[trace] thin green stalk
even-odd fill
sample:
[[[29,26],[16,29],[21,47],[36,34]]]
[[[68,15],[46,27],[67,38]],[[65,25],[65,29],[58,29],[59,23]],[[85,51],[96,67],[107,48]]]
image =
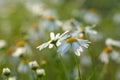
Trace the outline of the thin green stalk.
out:
[[[107,71],[107,64],[104,64],[102,70],[100,74],[100,80],[102,80],[105,75]]]
[[[70,80],[70,79],[67,73],[67,70],[62,57],[61,54],[58,53],[59,60],[60,60],[65,74],[66,78],[66,80]],[[54,46],[57,48],[58,48],[56,45]]]
[[[37,80],[37,75],[36,77],[35,71],[32,71],[32,78],[35,80]]]
[[[78,71],[78,80],[82,80],[82,79],[80,71],[80,64],[79,59],[75,54],[75,60],[77,65]]]
[[[59,58],[60,60],[65,73],[66,79],[66,80],[70,80],[70,79],[67,73],[67,70],[62,57],[60,53],[59,55]]]
[[[8,77],[5,79],[8,80],[10,78]]]
[[[38,80],[43,80],[43,77],[39,78],[38,76],[37,79]]]

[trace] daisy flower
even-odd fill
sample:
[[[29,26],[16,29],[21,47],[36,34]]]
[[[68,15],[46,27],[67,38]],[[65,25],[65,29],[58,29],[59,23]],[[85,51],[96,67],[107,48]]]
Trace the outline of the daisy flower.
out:
[[[32,13],[39,16],[43,15],[44,9],[44,5],[45,7],[44,3],[40,2],[36,2],[30,1],[25,4],[25,5],[28,10]]]
[[[0,49],[5,48],[7,44],[5,40],[0,40]]]
[[[15,57],[22,57],[26,55],[31,55],[32,53],[32,51],[29,45],[24,41],[19,41],[17,44],[16,50],[12,53],[12,56]]]
[[[91,38],[91,36],[96,35],[97,35],[97,31],[93,30],[92,28],[96,27],[95,26],[95,25],[92,26],[80,27],[76,30],[78,31],[73,32],[74,36],[79,37],[82,39],[86,39],[87,36]]]
[[[42,27],[40,27],[40,25],[36,23],[34,23],[30,29],[28,31],[28,35],[29,39],[32,44],[36,44],[36,42],[40,42],[39,41],[44,39],[45,37],[44,38],[45,35],[43,31]]]
[[[2,74],[7,77],[11,74],[11,70],[8,68],[3,68]]]
[[[106,39],[106,42],[105,42],[107,46],[113,46],[120,47],[120,41],[114,40],[110,38]]]
[[[92,28],[96,27],[95,26],[95,25],[91,26],[81,27],[79,29],[79,32],[84,32],[89,35],[96,34],[97,34],[97,31],[93,30]]]
[[[28,63],[28,64],[31,69],[32,70],[36,70],[39,66],[40,65],[36,62],[38,61],[32,61]]]
[[[58,16],[58,14],[56,10],[52,8],[46,8],[48,9],[44,9],[42,16],[42,17],[46,17],[51,16],[55,18],[59,17]]]
[[[29,66],[27,61],[21,61],[19,64],[17,69],[19,73],[25,73],[29,72]]]
[[[71,19],[63,23],[63,25],[62,29],[66,31],[67,30],[71,31],[76,30],[77,30],[77,28],[82,26],[83,25],[74,19]]]
[[[42,77],[45,76],[45,70],[43,69],[38,69],[37,68],[36,73],[38,77]]]
[[[113,17],[113,22],[117,24],[120,24],[120,13],[115,13]]]
[[[119,57],[119,53],[112,48],[110,47],[106,47],[106,49],[105,47],[103,51],[100,55],[100,58],[101,62],[106,63],[104,64],[108,64],[109,63],[109,59],[111,59],[115,61],[117,61]]]
[[[89,54],[86,53],[81,55],[83,57],[80,58],[80,62],[82,66],[87,66],[85,67],[91,66],[92,63],[91,58]]]
[[[81,51],[82,53],[84,48],[88,48],[89,45],[87,44],[90,43],[88,40],[84,40],[73,37],[70,37],[72,38],[69,38],[65,41],[63,43],[58,49],[58,52],[62,54],[66,53],[68,51],[71,46],[73,50],[78,57],[79,55],[80,57]]]
[[[60,33],[58,33],[55,35],[52,31],[50,34],[50,40],[48,42],[44,43],[36,48],[40,49],[38,50],[41,50],[47,47],[52,48],[54,45],[58,47],[59,46],[61,45],[61,41],[67,38],[68,36],[69,38],[69,35],[65,35],[69,32],[68,31],[64,32],[64,33],[60,35]]]
[[[17,79],[14,75],[13,77],[9,77],[8,80],[17,80]]]
[[[83,16],[83,18],[86,23],[93,24],[99,24],[101,20],[101,16],[96,12],[98,11],[94,9],[90,9],[92,10],[86,12]]]
[[[55,17],[51,16],[45,16],[44,18],[46,19],[44,21],[40,23],[41,25],[42,26],[46,29],[54,31],[52,30],[58,30],[60,27],[62,23],[62,22],[56,19]]]

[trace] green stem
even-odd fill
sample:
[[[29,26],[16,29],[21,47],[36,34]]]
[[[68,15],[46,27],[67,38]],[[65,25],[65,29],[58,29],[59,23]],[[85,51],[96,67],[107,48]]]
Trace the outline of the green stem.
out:
[[[60,60],[65,73],[66,79],[66,80],[70,80],[70,79],[67,73],[67,70],[62,57],[60,53],[59,55],[59,58]]]
[[[35,80],[37,80],[38,77],[37,77],[35,72],[33,70],[32,74],[32,78]]]
[[[7,76],[5,80],[8,80],[10,78],[8,77]]]
[[[67,73],[67,70],[62,57],[60,53],[58,53],[58,57],[61,62],[63,68],[66,78],[66,80],[70,80],[70,79]],[[54,46],[57,48],[58,48],[56,45]]]
[[[81,74],[80,71],[80,64],[78,56],[75,55],[75,60],[77,65],[78,71],[78,80],[82,80]]]
[[[107,64],[104,64],[102,70],[100,74],[100,80],[102,80],[104,77],[107,71]]]
[[[38,76],[37,79],[38,80],[43,80],[43,77],[39,78]]]

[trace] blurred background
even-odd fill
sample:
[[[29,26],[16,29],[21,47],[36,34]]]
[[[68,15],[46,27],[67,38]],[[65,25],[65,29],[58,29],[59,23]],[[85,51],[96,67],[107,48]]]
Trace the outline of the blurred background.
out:
[[[93,35],[94,39],[90,41],[92,42],[86,52],[87,54],[82,56],[86,56],[83,60],[81,55],[80,59],[81,71],[81,72],[83,80],[120,80],[120,59],[117,61],[110,60],[108,65],[107,66],[103,63],[100,61],[99,56],[102,52],[105,47],[106,47],[105,42],[106,38],[111,38],[119,41],[120,39],[120,0],[0,0],[0,76],[1,74],[0,80],[4,80],[4,77],[2,73],[2,69],[8,66],[11,70],[11,75],[9,76],[14,76],[18,79],[15,80],[34,80],[31,76],[31,72],[28,68],[28,62],[35,60],[39,63],[40,67],[44,69],[46,74],[43,78],[43,80],[66,80],[65,74],[61,63],[56,54],[57,53],[56,48],[50,49],[46,49],[42,51],[39,51],[36,47],[45,42],[49,40],[49,33],[52,31],[56,33],[60,32],[60,33],[64,32],[64,28],[67,29],[65,24],[63,27],[63,23],[67,23],[68,21],[73,19],[83,26],[90,26],[95,25],[97,26],[93,29],[96,30],[99,34],[99,35],[95,37]],[[76,80],[77,71],[76,70],[76,65],[72,51],[70,51],[62,57],[65,65],[67,69],[67,73],[70,78],[70,80]],[[28,47],[27,48],[27,55],[21,58],[20,56],[13,55],[16,51],[18,47],[22,47],[24,46]],[[62,25],[61,29],[57,29],[57,27],[50,28],[48,27],[52,24],[45,22],[48,20],[55,20],[60,22],[58,22],[60,27]],[[120,55],[120,47],[114,47],[114,48]],[[22,68],[19,69],[19,68],[22,63]],[[49,18],[47,16],[53,16]],[[85,65],[84,62],[88,62]]]

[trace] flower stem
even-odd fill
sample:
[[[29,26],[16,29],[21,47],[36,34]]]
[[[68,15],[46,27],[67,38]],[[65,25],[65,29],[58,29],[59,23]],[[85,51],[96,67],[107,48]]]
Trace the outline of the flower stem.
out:
[[[78,56],[75,55],[75,60],[77,65],[78,71],[78,80],[82,80],[82,79],[80,71],[80,65]]]
[[[38,76],[37,79],[38,80],[43,80],[43,77],[39,78]]]
[[[102,70],[100,74],[100,79],[102,80],[107,72],[107,64],[104,64]]]
[[[60,60],[65,73],[66,79],[66,80],[70,80],[70,79],[67,73],[67,70],[62,57],[60,53],[59,55],[59,58]]]
[[[63,68],[66,78],[66,80],[70,80],[70,79],[67,73],[67,70],[62,57],[60,53],[58,53],[58,57],[61,62]],[[58,48],[56,45],[54,46],[57,48]]]
[[[8,77],[4,80],[8,80],[10,78]]]

